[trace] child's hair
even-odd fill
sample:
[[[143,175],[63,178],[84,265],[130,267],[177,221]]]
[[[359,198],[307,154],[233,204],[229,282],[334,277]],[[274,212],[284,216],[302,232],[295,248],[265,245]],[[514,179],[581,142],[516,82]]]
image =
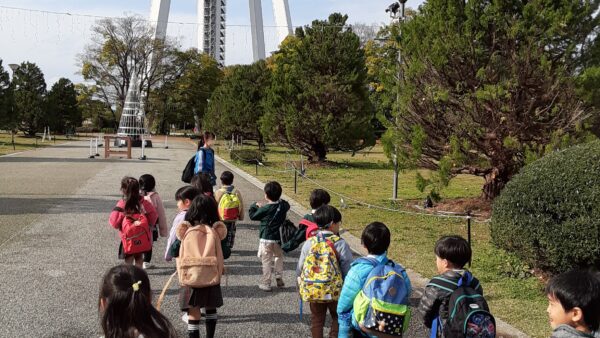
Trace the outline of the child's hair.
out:
[[[373,222],[365,227],[362,233],[361,238],[361,242],[366,248],[369,254],[380,255],[386,252],[390,244],[391,236],[390,232],[388,228],[384,223],[378,222]]]
[[[206,173],[199,173],[195,175],[194,175],[191,181],[191,185],[197,189],[202,193],[209,193],[212,195],[214,194],[213,187],[210,180],[210,176]]]
[[[198,195],[193,201],[185,216],[185,220],[193,225],[202,224],[212,226],[215,222],[219,221],[218,208],[214,198],[204,195]]]
[[[119,337],[134,338],[140,335],[150,338],[177,337],[177,334],[168,319],[155,309],[151,302],[152,293],[149,279],[145,271],[132,265],[118,265],[107,271],[102,280],[99,295],[99,310],[102,330],[105,338],[114,338]]]
[[[152,175],[148,174],[144,174],[138,179],[141,192],[145,195],[149,192],[152,192],[155,188],[156,184],[155,179]]]
[[[436,242],[434,250],[435,255],[440,258],[448,261],[456,268],[463,268],[471,260],[472,252],[469,243],[462,237],[453,235],[455,236],[443,236]]]
[[[282,194],[282,189],[281,185],[277,182],[276,181],[272,181],[265,184],[264,191],[266,195],[269,200],[274,202],[279,200]]]
[[[222,184],[225,185],[230,185],[233,183],[234,177],[233,173],[229,171],[225,171],[221,174],[220,179]]]
[[[125,204],[124,210],[126,214],[135,214],[140,212],[140,189],[138,181],[134,178],[125,176],[121,182],[121,190],[124,196]]]
[[[328,228],[333,223],[339,223],[341,220],[341,213],[335,207],[328,205],[323,205],[317,209],[313,215],[315,222],[319,228]]]
[[[600,273],[596,272],[581,270],[575,270],[569,272],[563,273],[552,278],[547,285],[545,290],[547,295],[559,301],[565,311],[569,311],[576,307],[580,308],[583,314],[583,320],[590,330],[597,331],[600,326]]]
[[[317,209],[322,206],[325,205],[329,204],[331,199],[330,195],[326,190],[320,189],[316,189],[311,192],[311,193],[309,201],[311,208],[316,210]]]
[[[200,194],[200,191],[194,187],[190,186],[185,186],[178,189],[175,194],[175,200],[178,201],[183,201],[187,199],[191,201]]]
[[[211,139],[215,139],[216,137],[214,133],[209,131],[205,131],[202,136],[198,144],[197,150],[199,151],[205,145],[207,141]]]

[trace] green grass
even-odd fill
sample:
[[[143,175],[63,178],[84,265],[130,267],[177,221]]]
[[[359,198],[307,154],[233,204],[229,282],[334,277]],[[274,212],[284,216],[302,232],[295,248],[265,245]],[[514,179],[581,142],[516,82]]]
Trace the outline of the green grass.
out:
[[[36,143],[36,138],[30,137],[26,137],[21,134],[15,135],[15,145],[14,150],[12,143],[10,134],[0,133],[0,155],[4,155],[12,153],[25,151],[34,149],[44,147],[50,146],[55,144],[54,138],[56,137],[56,143],[67,141],[67,140],[64,136],[54,136],[52,141],[46,141],[42,143],[41,138],[37,137],[37,146]]]
[[[496,248],[490,242],[489,223],[474,222],[472,230],[472,236],[474,253],[472,271],[481,280],[487,299],[494,314],[533,337],[547,337],[550,330],[545,309],[547,305],[542,283],[534,277],[511,278],[525,270],[518,259],[504,251]],[[435,274],[434,242],[441,236],[447,234],[458,234],[466,237],[466,221],[462,220],[405,214],[360,206],[346,201],[350,206],[342,211],[344,228],[358,237],[365,225],[373,221],[382,221],[392,229],[393,242],[390,248],[390,256],[427,278]],[[327,159],[333,163],[327,166],[308,166],[306,175],[323,185],[337,192],[368,203],[389,207],[398,207],[391,204],[392,168],[379,145],[368,151],[364,151],[352,156],[347,153],[330,153]],[[257,177],[263,181],[276,180],[282,184],[285,193],[308,208],[308,198],[311,191],[317,187],[313,184],[299,177],[297,195],[293,192],[294,182],[293,173],[277,173],[266,169],[284,170],[286,161],[300,161],[300,156],[282,147],[270,146],[263,162],[267,168],[259,167]],[[442,192],[442,196],[447,199],[479,196],[483,182],[480,178],[464,175],[453,179],[449,187]],[[416,190],[415,179],[416,171],[407,171],[400,175],[398,197],[419,204],[426,195]],[[225,160],[230,160],[229,153],[223,145],[219,145],[216,150]],[[255,175],[255,166],[233,162],[250,174]],[[332,195],[332,205],[340,207],[340,198]],[[428,175],[428,171],[420,170],[421,174]],[[257,147],[246,146],[253,149]]]

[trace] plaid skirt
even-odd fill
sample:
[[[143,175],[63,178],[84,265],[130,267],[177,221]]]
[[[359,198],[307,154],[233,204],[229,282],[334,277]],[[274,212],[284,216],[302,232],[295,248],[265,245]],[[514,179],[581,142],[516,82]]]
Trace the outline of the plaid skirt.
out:
[[[190,307],[211,308],[220,308],[223,304],[223,299],[220,285],[213,286],[202,288],[193,288],[185,286],[180,286],[179,299],[181,311],[187,311]]]

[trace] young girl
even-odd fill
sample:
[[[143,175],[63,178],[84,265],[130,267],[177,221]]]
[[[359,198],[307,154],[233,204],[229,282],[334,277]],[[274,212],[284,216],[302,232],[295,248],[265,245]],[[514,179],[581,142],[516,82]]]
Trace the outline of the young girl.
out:
[[[140,190],[138,181],[132,177],[124,177],[121,182],[121,193],[123,194],[123,198],[118,201],[116,206],[111,213],[109,219],[109,224],[116,229],[121,231],[122,223],[126,216],[143,213],[145,215],[150,225],[151,224],[155,224],[158,217],[154,206],[140,195]],[[141,268],[143,265],[143,254],[127,255],[124,253],[122,241],[119,247],[118,259],[124,259],[126,264],[132,264],[135,260],[135,265]]]
[[[217,319],[217,309],[223,305],[223,301],[220,284],[201,288],[195,288],[184,286],[180,286],[180,306],[181,310],[188,313],[188,332],[189,338],[199,338],[199,324],[201,316],[201,308],[205,308],[206,312],[205,322],[206,328],[206,338],[213,338],[215,334]],[[181,241],[189,228],[193,227],[213,227],[221,242],[226,237],[227,231],[224,223],[220,222],[216,203],[213,198],[203,195],[199,195],[193,201],[188,211],[185,216],[185,222],[179,225],[177,231],[177,238]],[[223,256],[221,247],[217,246],[214,250],[216,250],[217,264],[222,268],[224,264]],[[198,252],[206,252],[214,248],[199,248]],[[198,244],[204,245],[206,242]],[[182,242],[182,246],[187,244]]]
[[[167,318],[154,308],[151,302],[152,294],[148,275],[142,270],[132,265],[119,265],[110,269],[104,276],[100,287],[98,308],[100,314],[101,326],[105,338],[176,338],[177,334]]]
[[[168,232],[165,211],[162,200],[159,195],[155,190],[156,182],[154,176],[147,174],[145,174],[139,177],[140,193],[143,196],[145,200],[150,202],[154,206],[158,216],[157,224],[150,224],[151,229],[154,242],[157,241],[160,233],[160,237],[167,237]],[[152,251],[145,253],[143,267],[145,269],[153,267],[150,263],[152,256]]]
[[[213,184],[211,183],[211,179],[209,174],[205,173],[199,173],[193,177],[190,184],[197,189],[203,194],[207,196],[215,198],[214,197],[214,193]]]
[[[174,257],[170,253],[171,247],[173,243],[176,239],[176,232],[177,228],[181,223],[185,221],[185,216],[192,202],[196,196],[200,195],[200,192],[195,188],[191,186],[186,186],[178,189],[175,195],[175,200],[177,201],[177,205],[179,212],[174,218],[167,242],[165,254],[165,261],[170,262]]]
[[[201,140],[198,142],[198,146],[196,156],[194,174],[205,173],[209,174],[211,185],[216,186],[215,164],[214,159],[214,152],[212,148],[211,148],[214,143],[215,138],[215,134],[211,132],[206,131],[203,135]]]

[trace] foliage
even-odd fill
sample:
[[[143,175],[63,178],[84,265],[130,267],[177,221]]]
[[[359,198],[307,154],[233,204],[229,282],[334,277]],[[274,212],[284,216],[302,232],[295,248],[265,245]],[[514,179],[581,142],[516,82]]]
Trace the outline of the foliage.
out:
[[[8,71],[4,70],[2,65],[2,61],[0,58],[0,129],[9,130],[15,130],[16,121],[15,117],[13,113],[13,88],[9,76]]]
[[[390,137],[403,153],[399,157],[418,158],[418,166],[440,171],[446,182],[455,175],[462,173],[484,177],[483,198],[493,199],[525,163],[527,153],[543,154],[556,135],[577,134],[588,116],[575,92],[573,76],[579,69],[582,44],[596,37],[592,34],[598,19],[594,15],[600,0],[550,2],[546,0],[520,1],[496,1],[484,0],[460,1],[430,0],[423,4],[412,18],[401,25],[402,35],[401,40],[397,30],[390,29],[392,39],[398,41],[403,60],[402,71],[402,90],[394,92],[400,98],[387,119],[393,130]],[[393,91],[394,76],[381,77],[384,90]],[[416,143],[413,137],[418,128],[421,132]],[[389,52],[387,64],[396,58]]]
[[[82,119],[82,115],[78,105],[75,87],[71,81],[65,78],[61,78],[53,85],[48,93],[47,98],[48,119],[50,129],[57,133],[64,133],[67,131],[72,131],[77,127],[81,125]]]
[[[554,272],[561,272],[577,267],[600,266],[600,141],[594,141],[548,155],[523,168],[521,172],[512,179],[494,204],[491,230],[493,239],[495,244],[518,255],[532,266]]]
[[[19,128],[29,136],[34,136],[36,132],[41,131],[43,127],[47,125],[47,110],[45,105],[46,85],[43,73],[37,65],[29,62],[24,62],[18,66],[14,73],[13,81],[14,91],[14,106],[17,122],[19,122]]]
[[[240,162],[250,164],[256,164],[257,161],[262,162],[264,157],[264,153],[262,151],[253,149],[232,149],[229,154],[231,159],[236,162]]]
[[[91,124],[93,130],[99,130],[106,126],[114,126],[118,121],[113,120],[113,116],[109,107],[107,107],[105,102],[96,98],[97,88],[95,85],[76,84],[75,88],[77,95],[76,100],[84,121]]]
[[[262,102],[270,85],[271,74],[264,61],[262,60],[250,65],[238,65],[227,68],[224,73],[223,81],[210,98],[207,113],[204,117],[204,124],[205,128],[226,137],[233,134],[241,135],[246,139],[257,139],[262,146],[263,139],[260,129],[259,121],[264,113]]]

